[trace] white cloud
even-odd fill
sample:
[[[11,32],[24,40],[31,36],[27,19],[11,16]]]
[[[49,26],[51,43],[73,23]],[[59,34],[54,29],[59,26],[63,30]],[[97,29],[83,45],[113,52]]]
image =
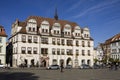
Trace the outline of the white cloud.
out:
[[[72,4],[72,7],[71,7],[66,11],[69,12],[77,8],[82,4],[84,4],[82,3],[86,0],[81,1],[83,0],[78,1],[80,2],[76,2],[73,6]]]
[[[110,0],[112,1],[109,0],[104,2],[103,2],[93,6],[89,8],[82,12],[81,12],[77,15],[73,16],[73,18],[78,18],[85,15],[90,12],[93,13],[101,11],[112,6],[112,4],[116,3],[120,0]]]

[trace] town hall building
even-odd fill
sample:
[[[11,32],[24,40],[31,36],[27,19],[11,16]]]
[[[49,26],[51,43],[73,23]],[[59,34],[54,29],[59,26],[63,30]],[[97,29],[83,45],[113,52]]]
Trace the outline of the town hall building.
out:
[[[24,21],[20,21],[17,19],[12,25],[11,36],[9,39],[9,43],[12,43],[12,65],[13,67],[17,67],[23,64],[27,65],[28,67],[32,65],[37,65],[45,67],[48,67],[49,65],[56,64],[60,65],[61,62],[63,62],[64,66],[69,65],[71,65],[76,68],[82,64],[87,64],[91,66],[93,65],[93,55],[94,41],[91,37],[89,28],[86,27],[82,28],[76,23],[65,20],[60,20],[58,17],[57,12],[54,17],[55,18],[48,18],[37,16],[30,16]]]

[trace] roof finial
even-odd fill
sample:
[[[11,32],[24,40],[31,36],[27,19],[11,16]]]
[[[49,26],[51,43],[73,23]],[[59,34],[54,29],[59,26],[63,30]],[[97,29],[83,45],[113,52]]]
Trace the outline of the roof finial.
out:
[[[57,8],[56,7],[55,12],[54,18],[57,20],[58,20]]]

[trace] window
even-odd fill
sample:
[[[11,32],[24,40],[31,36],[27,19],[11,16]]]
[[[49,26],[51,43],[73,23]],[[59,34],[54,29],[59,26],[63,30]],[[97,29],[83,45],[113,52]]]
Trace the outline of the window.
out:
[[[75,36],[77,36],[77,33],[75,33]]]
[[[72,40],[67,40],[67,44],[68,46],[72,46],[73,44]]]
[[[85,60],[83,58],[81,61],[82,64],[85,64]]]
[[[61,49],[61,54],[64,55],[65,54],[65,50],[63,49]]]
[[[46,33],[48,33],[48,29],[46,29]]]
[[[42,29],[42,33],[44,33],[44,29]]]
[[[120,48],[118,49],[119,51],[120,54]]]
[[[85,56],[85,52],[86,51],[82,50],[82,56]]]
[[[48,33],[48,29],[42,29],[42,33]]]
[[[41,54],[45,55],[45,57],[48,53],[48,48],[41,48]]]
[[[64,39],[61,39],[61,44],[64,45],[65,45]]]
[[[79,41],[76,41],[76,46],[79,46]]]
[[[59,34],[59,31],[57,31],[57,34]]]
[[[28,36],[28,42],[31,43],[32,41],[32,36]]]
[[[60,49],[57,49],[57,55],[60,55]]]
[[[73,55],[72,52],[72,50],[71,49],[67,49],[67,52],[66,50],[67,55]]]
[[[2,46],[0,46],[0,53],[2,53]]]
[[[34,43],[37,43],[38,38],[36,37],[38,36],[34,36]]]
[[[33,53],[36,54],[37,54],[37,47],[34,47],[33,49]]]
[[[33,31],[35,31],[35,28],[33,28]]]
[[[90,56],[90,50],[88,50],[88,56]]]
[[[80,55],[79,54],[79,50],[76,50],[76,56]]]
[[[57,44],[60,45],[60,39],[57,39]]]
[[[57,44],[55,42],[55,38],[52,38],[52,44],[56,45],[54,44]]]
[[[21,49],[22,54],[25,54],[26,53],[26,49],[27,48],[23,47]]]
[[[32,48],[30,47],[28,47],[28,54],[31,54],[32,50]]]
[[[56,53],[56,51],[54,47],[52,50],[52,54],[55,55]]]
[[[24,35],[22,35],[22,42],[26,42],[26,36]]]
[[[79,54],[79,50],[77,48],[76,53],[77,54]]]
[[[88,41],[88,47],[90,47],[90,41]]]
[[[54,34],[56,34],[56,30],[54,30]]]
[[[31,31],[31,27],[30,28],[29,26],[28,31]]]
[[[80,36],[80,33],[78,33],[78,36]]]
[[[44,44],[48,44],[48,38],[42,37],[41,39],[41,43]]]
[[[67,32],[64,32],[65,35],[67,35]]]
[[[0,36],[0,43],[2,43],[2,38]]]
[[[69,37],[70,36],[70,32],[68,32]]]
[[[82,47],[85,47],[85,44],[83,40],[82,43]]]

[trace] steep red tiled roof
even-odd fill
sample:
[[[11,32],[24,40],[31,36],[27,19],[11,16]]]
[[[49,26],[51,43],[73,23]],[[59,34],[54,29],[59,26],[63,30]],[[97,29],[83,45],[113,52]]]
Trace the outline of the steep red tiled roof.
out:
[[[4,26],[0,26],[0,36],[7,37],[7,36],[3,27]]]
[[[26,27],[28,20],[33,19],[35,19],[37,22],[37,27],[39,27],[44,20],[45,22],[45,20],[49,22],[50,26],[50,29],[52,27],[54,23],[59,23],[61,26],[61,30],[63,30],[63,28],[64,28],[66,24],[68,24],[72,26],[72,30],[74,30],[75,26],[79,26],[78,25],[77,23],[64,20],[57,20],[53,18],[46,18],[38,16],[30,16],[24,21],[26,22],[22,22],[18,21],[18,25],[23,27],[20,32],[26,33],[26,29],[25,26]]]
[[[119,40],[120,42],[120,33],[118,34],[117,34],[109,39],[105,41],[105,44],[109,44],[113,42],[115,42]]]
[[[41,22],[45,20],[49,22],[50,24],[51,27],[55,22],[61,23],[60,24],[63,28],[65,24],[70,24],[73,28],[73,26],[77,26],[77,23],[64,20],[57,20],[53,18],[46,18],[38,16],[30,16],[30,18],[29,16],[27,20],[31,19],[35,19],[37,22],[38,26],[40,26]]]

